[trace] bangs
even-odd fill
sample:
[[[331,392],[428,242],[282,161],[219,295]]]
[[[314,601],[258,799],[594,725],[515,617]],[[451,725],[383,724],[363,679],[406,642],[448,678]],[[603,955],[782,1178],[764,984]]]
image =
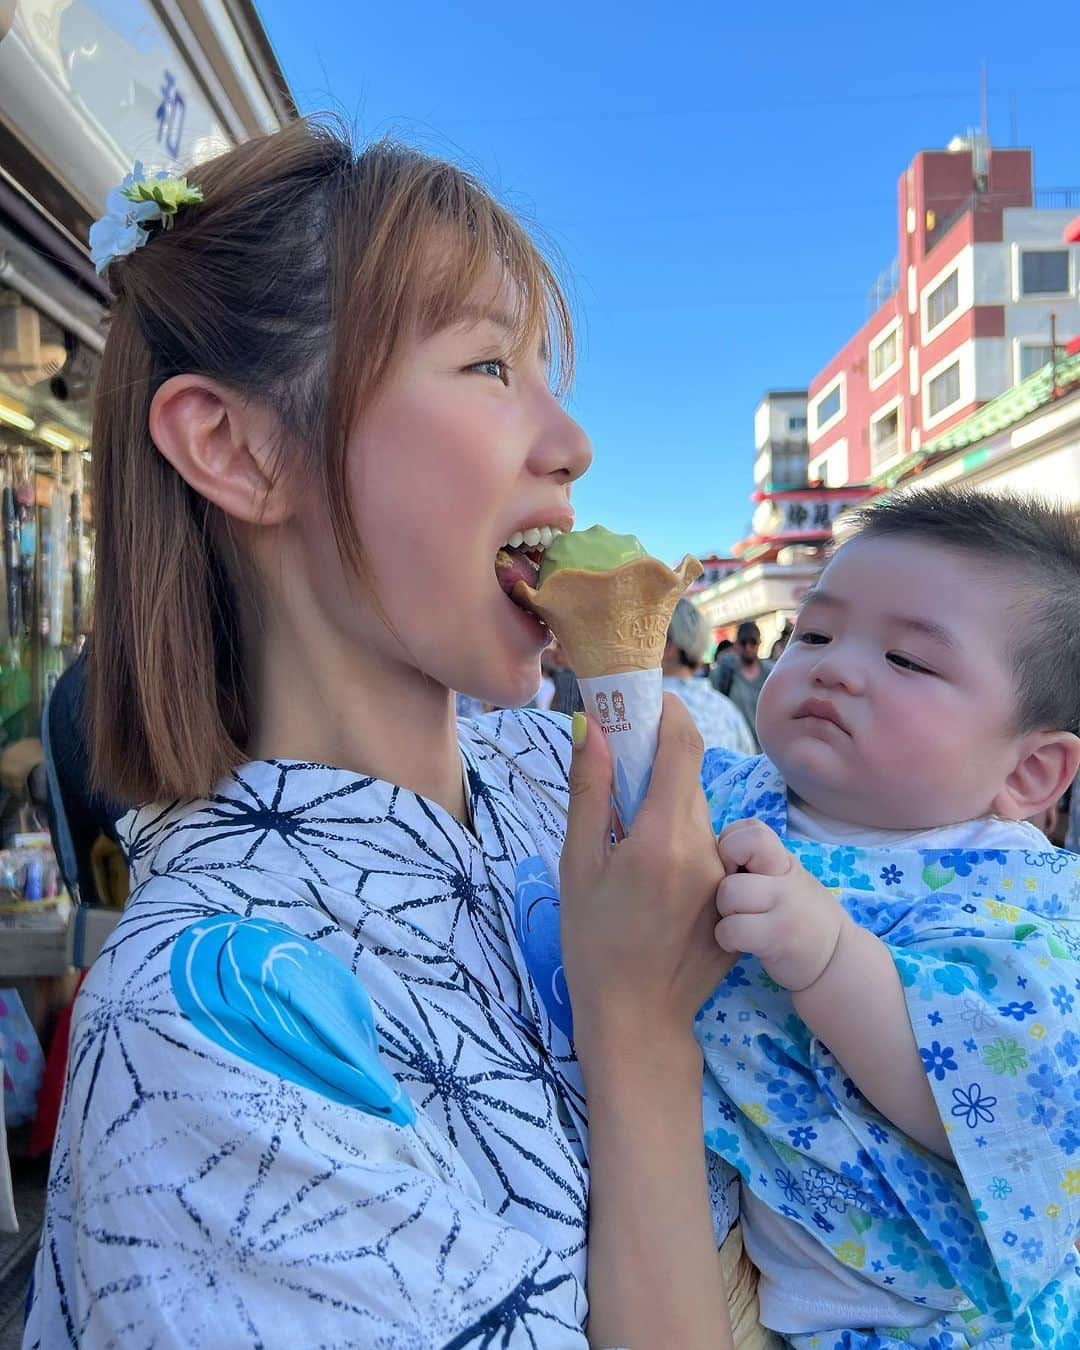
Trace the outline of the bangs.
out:
[[[455,166],[407,150],[405,172],[400,148],[381,143],[365,151],[360,162],[391,153],[397,161],[398,191],[390,195],[365,251],[372,267],[369,293],[396,291],[396,322],[391,326],[399,340],[410,330],[426,335],[490,314],[509,329],[512,358],[518,359],[539,349],[547,363],[553,389],[561,396],[567,392],[573,377],[574,343],[570,310],[554,268],[521,222],[496,202],[477,180]],[[483,295],[485,285],[492,287],[490,297]],[[491,281],[492,264],[500,275]]]
[[[521,223],[491,197],[478,181],[455,166],[387,140],[371,145],[334,178],[328,194],[329,323],[330,337],[321,455],[315,465],[339,551],[362,573],[362,548],[349,514],[346,451],[352,428],[377,395],[407,341],[477,318],[486,308],[509,328],[511,359],[539,350],[544,354],[553,391],[560,396],[570,388],[575,347],[569,310],[554,269]]]

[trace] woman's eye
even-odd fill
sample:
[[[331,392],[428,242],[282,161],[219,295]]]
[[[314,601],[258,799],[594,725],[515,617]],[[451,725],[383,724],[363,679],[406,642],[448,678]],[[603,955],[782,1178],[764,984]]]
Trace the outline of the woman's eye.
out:
[[[807,645],[822,645],[826,644],[831,640],[828,635],[822,633],[810,631],[805,631],[798,634],[796,640]]]
[[[472,369],[499,379],[502,383],[507,384],[510,370],[509,364],[501,359],[490,359],[475,364]]]
[[[899,653],[891,652],[887,654],[887,659],[895,666],[901,669],[914,671],[920,673],[931,674],[932,672],[926,667]]]

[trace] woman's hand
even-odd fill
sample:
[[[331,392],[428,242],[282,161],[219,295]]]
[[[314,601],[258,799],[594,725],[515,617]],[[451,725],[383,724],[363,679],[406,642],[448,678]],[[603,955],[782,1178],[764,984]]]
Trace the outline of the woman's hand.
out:
[[[574,1014],[575,1042],[585,1070],[597,1038],[603,1043],[605,1053],[626,1052],[643,1040],[672,1051],[672,1038],[688,1042],[694,1014],[732,965],[735,957],[718,949],[714,936],[716,888],[724,876],[699,779],[703,744],[684,703],[669,694],[665,700],[650,788],[629,834],[618,843],[611,843],[611,760],[598,724],[590,722],[583,744],[575,747],[570,776],[569,822],[561,861],[560,920],[564,967]]]
[[[735,960],[714,942],[715,894],[723,875],[700,781],[702,742],[681,700],[667,696],[649,792],[626,839],[611,843],[611,761],[599,725],[592,723],[572,759],[568,829],[561,864],[560,918],[563,960],[574,1017],[574,1040],[588,1095],[590,1192],[588,1249],[589,1337],[592,1346],[678,1347],[682,1350],[730,1350],[732,1343],[726,1294],[716,1253],[706,1176],[702,1113],[702,1058],[692,1034],[693,1016]]]

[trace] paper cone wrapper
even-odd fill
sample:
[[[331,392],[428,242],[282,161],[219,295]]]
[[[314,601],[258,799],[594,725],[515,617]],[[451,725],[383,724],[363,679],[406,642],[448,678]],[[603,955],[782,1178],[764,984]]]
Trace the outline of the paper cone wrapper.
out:
[[[650,670],[633,670],[618,674],[579,678],[578,682],[586,711],[595,721],[606,738],[613,764],[613,794],[617,813],[624,833],[628,832],[647,792],[657,747],[663,695],[662,670],[658,667]]]

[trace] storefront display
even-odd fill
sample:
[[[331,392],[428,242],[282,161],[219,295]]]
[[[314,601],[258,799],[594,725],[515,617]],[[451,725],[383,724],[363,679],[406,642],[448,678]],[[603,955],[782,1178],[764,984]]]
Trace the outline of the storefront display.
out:
[[[35,733],[40,710],[52,684],[84,640],[92,566],[92,528],[86,478],[90,436],[90,402],[99,356],[12,288],[0,286],[0,515],[4,602],[0,609],[0,745]]]

